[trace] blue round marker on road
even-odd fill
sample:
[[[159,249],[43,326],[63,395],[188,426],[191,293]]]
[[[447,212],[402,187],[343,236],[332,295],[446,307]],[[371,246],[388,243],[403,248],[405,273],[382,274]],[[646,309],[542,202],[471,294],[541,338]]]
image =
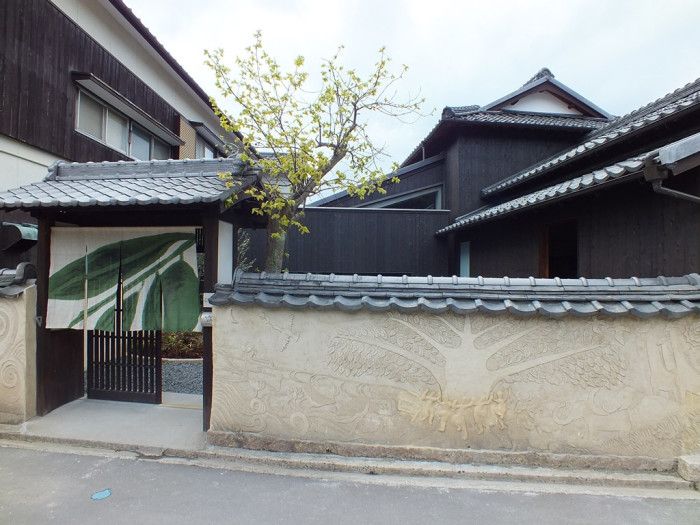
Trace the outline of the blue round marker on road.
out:
[[[110,496],[112,494],[111,493],[110,489],[105,489],[105,490],[98,492],[94,493],[91,497],[92,500],[101,500],[106,498]]]

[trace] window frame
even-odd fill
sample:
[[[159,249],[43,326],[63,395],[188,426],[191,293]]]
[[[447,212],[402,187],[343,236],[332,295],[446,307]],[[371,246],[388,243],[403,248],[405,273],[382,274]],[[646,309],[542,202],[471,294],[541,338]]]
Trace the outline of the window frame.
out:
[[[79,88],[76,99],[75,122],[75,131],[134,160],[146,161],[151,160],[166,160],[171,157],[172,147],[169,143],[159,137],[127,115],[114,108],[110,105],[85,89]],[[81,100],[86,97],[100,106],[102,110],[101,129],[101,136],[99,137],[87,130],[81,127]],[[110,114],[117,116],[126,122],[126,150],[113,143],[108,140],[108,126]],[[143,135],[148,136],[149,148],[149,159],[136,158],[132,153],[134,126]],[[154,157],[157,142],[164,147],[169,152],[167,158],[161,159]]]

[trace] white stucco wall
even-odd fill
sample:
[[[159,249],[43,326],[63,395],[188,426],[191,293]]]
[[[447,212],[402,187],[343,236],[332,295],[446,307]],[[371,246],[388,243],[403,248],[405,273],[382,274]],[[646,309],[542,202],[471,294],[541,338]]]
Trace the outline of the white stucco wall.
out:
[[[0,134],[0,191],[5,190],[40,181],[47,175],[49,166],[58,160],[65,160],[34,147]]]
[[[669,458],[700,451],[700,317],[691,316],[676,320],[596,317],[554,319],[505,315],[414,314],[275,309],[230,306],[213,308],[214,366],[211,433],[235,433],[262,448],[276,448],[275,441],[300,442],[292,449],[304,451],[304,443],[335,443],[440,449],[524,451]]]
[[[35,323],[36,307],[36,286],[32,285],[25,289],[23,294],[16,298],[0,298],[0,423],[16,424],[28,420],[35,414],[36,406],[36,327]]]
[[[543,92],[537,92],[529,95],[521,99],[513,105],[509,106],[504,109],[511,109],[519,111],[553,114],[578,115],[582,115],[579,111],[568,107],[568,105],[559,99],[549,93]]]

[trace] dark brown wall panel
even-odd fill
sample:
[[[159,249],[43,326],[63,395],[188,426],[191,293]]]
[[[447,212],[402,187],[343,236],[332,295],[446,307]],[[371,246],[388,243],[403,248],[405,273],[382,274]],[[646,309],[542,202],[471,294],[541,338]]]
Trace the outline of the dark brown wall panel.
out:
[[[6,0],[0,3],[0,44],[1,52],[0,73],[3,80],[0,113],[0,133],[4,134],[73,161],[112,161],[126,159],[121,154],[76,132],[74,128],[77,87],[70,76],[73,71],[92,73],[130,100],[168,128],[174,131],[175,110],[129,70],[47,0]]]
[[[289,234],[287,248],[289,255],[283,266],[291,272],[314,273],[406,275],[448,275],[446,240],[434,237],[434,232],[448,224],[447,213],[443,211],[386,210],[376,209],[313,208],[307,210],[304,221],[311,233],[302,235],[295,231]],[[263,267],[265,233],[259,229],[254,235],[249,258],[256,258],[253,269]]]
[[[458,241],[471,241],[471,275],[524,277],[539,276],[538,255],[542,228],[550,224],[573,219],[577,220],[578,242],[578,274],[590,278],[614,277],[612,278],[670,276],[679,276],[698,271],[700,267],[700,205],[654,193],[650,185],[639,179],[603,191],[553,204],[543,208],[517,213],[466,231],[458,235]],[[458,255],[456,250],[453,254],[453,265],[457,262]]]

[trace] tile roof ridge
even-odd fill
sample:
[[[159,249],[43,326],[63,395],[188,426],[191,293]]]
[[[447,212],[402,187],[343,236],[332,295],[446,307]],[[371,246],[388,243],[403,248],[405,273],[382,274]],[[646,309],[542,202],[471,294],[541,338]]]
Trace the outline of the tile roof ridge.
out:
[[[214,295],[208,301],[215,306],[235,305],[246,306],[355,310],[366,309],[379,312],[392,310],[403,312],[423,311],[438,314],[451,311],[457,314],[467,314],[481,312],[489,314],[508,313],[525,316],[540,314],[547,317],[561,317],[565,315],[590,316],[601,313],[613,316],[630,315],[645,318],[661,315],[674,318],[700,312],[700,275],[692,274],[679,277],[625,278],[535,278],[431,276],[419,276],[345,275],[301,273],[247,273],[236,271],[232,284],[217,284]]]
[[[604,134],[611,129],[632,122],[637,119],[671,104],[677,102],[686,97],[700,91],[700,78],[686,84],[659,98],[616,118],[611,120],[608,125],[592,132],[590,138],[594,138]]]
[[[482,189],[481,196],[487,196],[549,170],[585,152],[599,147],[622,136],[626,136],[629,132],[644,128],[651,122],[643,122],[657,113],[672,107],[676,109],[685,102],[690,104],[700,102],[700,78],[651,103],[612,121],[590,132],[579,144],[566,149]],[[659,119],[654,118],[652,122]]]
[[[538,71],[532,78],[525,83],[522,87],[524,87],[543,78],[549,78],[553,79],[555,76],[548,67],[544,67]]]
[[[455,117],[459,113],[461,114],[475,112],[479,110],[481,106],[477,105],[468,105],[466,106],[446,106],[444,107],[441,115],[441,119],[447,119]]]
[[[215,176],[220,171],[227,171],[231,168],[243,168],[240,174],[245,174],[250,167],[237,157],[222,157],[213,159],[163,159],[143,160],[87,162],[83,163],[75,162],[68,163],[62,162],[51,166],[45,180],[61,181],[101,179],[107,177],[112,177],[118,174],[119,178],[130,179],[161,177],[182,177],[187,174],[201,176]]]

